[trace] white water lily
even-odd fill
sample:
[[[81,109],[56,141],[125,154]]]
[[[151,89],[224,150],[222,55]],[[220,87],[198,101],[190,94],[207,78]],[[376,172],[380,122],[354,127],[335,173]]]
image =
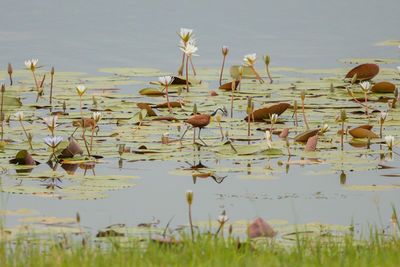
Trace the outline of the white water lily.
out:
[[[85,92],[87,89],[88,88],[84,85],[78,85],[76,88],[77,91],[80,96],[82,96]]]
[[[397,66],[397,71],[400,75],[400,66]]]
[[[174,78],[175,77],[169,76],[161,76],[163,77],[159,77],[158,80],[159,81],[161,85],[168,86],[173,82]]]
[[[38,61],[38,59],[31,59],[33,60],[29,60],[25,61],[25,66],[29,69],[33,71],[34,71],[37,65]]]
[[[184,43],[186,43],[192,38],[193,34],[193,29],[181,28],[180,30],[180,34],[179,32],[178,35]]]
[[[101,118],[101,112],[93,112],[93,118],[97,124],[97,121],[98,123]]]
[[[365,92],[367,92],[371,87],[371,86],[370,82],[366,81],[362,82],[361,81],[360,85],[364,91]]]
[[[321,129],[321,133],[324,133],[329,129],[329,125],[328,124],[324,124]]]
[[[221,224],[225,224],[229,219],[229,217],[225,215],[220,215],[219,217],[218,215],[217,221]]]
[[[387,116],[387,112],[381,112],[381,117],[380,115],[381,123],[382,123],[386,120]]]
[[[62,142],[63,138],[64,137],[56,136],[54,137],[48,137],[44,138],[44,142],[50,147],[54,149],[55,148]]]
[[[385,139],[386,144],[390,150],[392,150],[394,143],[394,136],[386,136]]]
[[[13,115],[18,119],[16,120],[22,121],[22,120],[24,116],[22,111],[18,111],[20,112],[17,112]]]
[[[56,127],[56,123],[58,119],[58,116],[52,116],[48,117],[44,117],[43,119],[46,124],[49,128],[54,129]]]
[[[227,55],[229,51],[229,47],[225,45],[223,45],[222,48],[222,53],[225,57]]]
[[[271,118],[271,123],[275,124],[278,118],[278,114],[272,114],[270,120]]]
[[[251,66],[253,66],[257,58],[256,55],[256,53],[252,53],[254,54],[248,54],[244,56],[243,61],[246,65]]]
[[[186,45],[185,47],[180,47],[180,48],[186,55],[190,56],[194,55],[196,56],[198,55],[194,54],[198,49],[194,43],[194,42],[189,41]]]

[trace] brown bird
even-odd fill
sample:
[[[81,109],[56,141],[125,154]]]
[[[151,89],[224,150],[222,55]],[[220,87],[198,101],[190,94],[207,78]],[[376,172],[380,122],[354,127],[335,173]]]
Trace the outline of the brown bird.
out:
[[[199,130],[198,139],[204,143],[207,147],[207,144],[202,140],[200,136],[201,132],[201,129],[205,127],[211,122],[213,118],[219,110],[225,115],[228,113],[223,109],[219,108],[216,110],[211,114],[202,114],[196,115],[184,121],[185,122],[191,125],[194,130],[193,144],[194,142],[195,144],[195,128],[199,128]],[[181,138],[181,140],[182,140],[186,133],[190,128],[190,126],[188,126]]]

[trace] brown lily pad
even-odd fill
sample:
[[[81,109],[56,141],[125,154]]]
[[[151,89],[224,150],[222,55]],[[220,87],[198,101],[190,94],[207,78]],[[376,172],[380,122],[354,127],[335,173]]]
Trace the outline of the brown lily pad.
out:
[[[351,135],[355,138],[379,138],[376,134],[371,131],[370,129],[372,129],[372,126],[368,125],[363,125],[349,130],[350,135]]]
[[[83,151],[80,147],[75,141],[74,138],[70,137],[68,138],[69,142],[69,145],[64,149],[62,151],[59,157],[62,158],[72,158],[74,155],[79,154],[83,155]]]
[[[273,105],[269,107],[265,108],[262,108],[254,111],[251,117],[255,116],[254,117],[254,120],[257,121],[263,121],[267,119],[269,119],[272,114],[277,114],[278,116],[282,114],[285,110],[291,106],[291,105],[287,103],[278,103],[280,104]],[[247,115],[244,120],[248,121],[247,120]]]
[[[170,116],[158,116],[158,117],[151,119],[154,121],[160,121],[164,120],[169,121],[178,121],[178,119],[174,117]]]
[[[307,143],[305,149],[305,151],[315,151],[316,149],[317,144],[319,136],[318,135],[318,134],[313,136],[309,138],[308,137]]]
[[[30,154],[27,150],[21,150],[16,154],[15,158],[10,160],[9,162],[13,164],[20,165],[39,165],[40,163],[34,160]]]
[[[346,75],[345,78],[352,79],[355,74],[357,74],[357,81],[368,80],[370,80],[376,76],[379,72],[379,66],[376,64],[362,64],[358,66],[349,71]]]
[[[279,135],[279,137],[284,139],[285,138],[288,136],[289,132],[289,128],[284,128]]]
[[[301,133],[295,137],[294,136],[294,141],[297,142],[307,142],[309,138],[314,136],[317,135],[320,130],[321,129],[316,129],[312,130],[309,130],[305,132]]]
[[[218,88],[221,89],[228,91],[231,91],[232,89],[232,82],[228,82],[228,83],[223,84]],[[235,90],[236,90],[240,82],[239,81],[235,81]]]
[[[182,102],[182,106],[179,102],[170,102],[170,106],[173,108],[179,107],[179,108],[183,106],[184,105]],[[154,107],[156,108],[168,108],[168,103],[161,103],[163,104],[159,104]]]
[[[270,225],[260,217],[256,219],[249,225],[248,230],[248,234],[250,238],[265,237],[269,237],[271,238],[278,234],[274,231],[271,225]]]
[[[157,116],[157,114],[155,112],[148,104],[144,103],[136,103],[137,106],[141,109],[146,109],[147,111],[147,116]]]
[[[373,85],[373,87],[371,89],[372,92],[379,93],[392,93],[394,92],[396,87],[393,83],[387,82],[380,82]]]

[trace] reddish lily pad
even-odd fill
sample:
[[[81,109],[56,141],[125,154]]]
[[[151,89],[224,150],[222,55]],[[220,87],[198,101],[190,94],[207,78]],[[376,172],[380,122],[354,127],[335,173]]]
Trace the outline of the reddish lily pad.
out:
[[[349,129],[349,133],[355,138],[379,138],[376,134],[371,131],[370,129],[372,129],[372,126],[368,125],[363,125],[350,130]]]
[[[159,89],[153,88],[145,88],[141,90],[138,92],[142,95],[148,95],[157,96],[164,95],[164,92],[160,91]]]
[[[271,238],[278,234],[274,231],[271,225],[270,225],[264,220],[260,217],[256,219],[249,225],[248,230],[248,234],[250,238],[266,237],[270,237]]]
[[[393,83],[387,82],[380,82],[373,85],[373,87],[371,89],[372,92],[379,93],[393,93],[395,91],[396,87]]]
[[[312,130],[309,130],[305,132],[301,133],[295,137],[294,136],[294,141],[297,142],[307,142],[309,138],[314,136],[317,135],[320,130],[321,129],[316,129]]]
[[[315,135],[313,136],[309,138],[308,137],[307,143],[305,149],[305,151],[315,151],[316,149],[317,144],[319,136],[317,135]]]
[[[355,74],[357,74],[357,80],[359,81],[366,80],[370,80],[376,76],[379,72],[379,66],[375,64],[362,64],[358,66],[349,71],[345,77],[346,78],[352,79]]]
[[[286,103],[278,103],[280,104],[273,105],[269,107],[265,108],[262,108],[254,111],[251,117],[255,116],[254,117],[254,120],[257,121],[263,121],[267,119],[269,119],[272,114],[277,114],[278,116],[282,114],[287,108],[291,106],[290,104]],[[244,120],[248,121],[247,120],[247,115],[246,117]]]
[[[144,103],[136,103],[137,106],[141,109],[146,109],[147,111],[147,115],[150,116],[157,116],[157,114],[155,112],[148,104]]]

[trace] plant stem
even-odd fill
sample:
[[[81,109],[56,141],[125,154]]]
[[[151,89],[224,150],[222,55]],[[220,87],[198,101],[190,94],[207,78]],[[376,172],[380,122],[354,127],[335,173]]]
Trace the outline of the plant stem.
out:
[[[20,120],[20,123],[25,134],[28,142],[30,146],[30,149],[33,150],[32,144],[28,135],[24,126],[23,125],[22,120]]]
[[[343,143],[344,129],[344,121],[342,121],[342,125],[341,138],[341,151],[343,151]]]
[[[96,125],[96,121],[94,119],[93,122],[94,120],[93,124],[91,136],[90,147],[90,151],[92,151],[92,146],[94,134],[95,129]]]
[[[232,81],[231,92],[231,118],[233,118],[233,109],[234,93],[236,85],[235,83],[237,82],[234,80]],[[221,76],[222,78],[222,74],[221,72]]]
[[[196,76],[196,72],[193,64],[192,59],[193,58],[189,57],[192,69],[194,76]]]
[[[369,107],[359,101],[355,98],[353,93],[349,87],[347,87],[348,93],[350,94],[354,101],[363,106],[367,108],[369,108],[373,110],[381,112],[381,110],[371,107]]]
[[[221,140],[225,139],[224,138],[224,136],[221,124],[218,120],[218,122],[221,134]]]
[[[82,137],[84,141],[85,145],[85,147],[87,151],[89,157],[91,156],[90,152],[85,136],[85,121],[83,116],[82,101],[82,96],[80,93],[80,106],[81,118],[82,122],[81,120],[82,132]]]
[[[305,113],[304,104],[304,99],[302,99],[302,109],[304,121],[306,125],[307,129],[308,130],[309,130],[309,126],[307,122]]]
[[[52,99],[53,85],[54,74],[51,74],[51,78],[50,91],[50,104],[52,108]]]
[[[181,76],[183,75],[183,70],[185,62],[185,53],[183,52],[181,65],[178,71],[178,75]]]
[[[380,123],[380,138],[382,138],[382,133],[383,123]]]
[[[189,88],[188,75],[188,65],[189,55],[187,55],[186,58],[186,86],[187,92],[189,92]]]
[[[191,204],[189,204],[189,220],[191,229],[192,241],[194,238],[194,233],[192,220],[191,211]]]
[[[36,101],[37,104],[39,97],[39,86],[38,85],[36,76],[34,70],[32,70],[33,75],[35,83],[37,90],[38,95]]]
[[[219,83],[221,87],[222,84],[222,77],[224,68],[225,58],[226,60],[226,55],[224,55],[223,58],[223,60],[221,69]]]
[[[172,113],[172,112],[169,100],[168,87],[168,85],[165,86],[166,92],[166,93],[168,108],[169,112]]]
[[[256,76],[260,83],[261,84],[265,83],[264,82],[264,81],[259,75],[255,69],[253,65],[252,64],[251,68]]]
[[[270,84],[274,83],[273,82],[272,78],[271,77],[269,69],[269,65],[266,65],[266,69],[268,76],[270,80]]]
[[[3,111],[4,95],[4,91],[2,91],[1,94],[1,106],[0,110],[1,126],[1,140],[3,143],[4,137],[3,139],[4,135],[4,116]]]
[[[251,113],[249,113],[248,116],[248,136],[250,136],[250,121]]]
[[[370,117],[368,108],[367,99],[367,91],[364,91],[365,104],[367,116],[368,116],[368,120],[370,123]]]
[[[12,73],[9,73],[10,82],[10,86],[14,85],[13,84]]]

